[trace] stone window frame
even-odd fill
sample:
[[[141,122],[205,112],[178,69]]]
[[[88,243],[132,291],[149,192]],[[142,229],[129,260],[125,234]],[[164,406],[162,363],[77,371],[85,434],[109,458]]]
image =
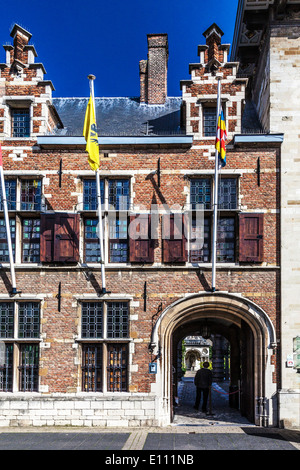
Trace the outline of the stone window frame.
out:
[[[39,364],[41,336],[41,326],[42,310],[41,299],[35,298],[31,298],[12,300],[9,298],[1,297],[0,304],[8,304],[13,305],[13,317],[12,334],[2,336],[2,332],[0,332],[1,353],[4,357],[4,361],[8,357],[7,352],[9,348],[11,350],[10,357],[12,363],[8,364],[4,363],[0,365],[1,377],[1,392],[6,393],[30,393],[39,391]],[[28,329],[23,338],[20,334],[20,305],[33,304],[38,305],[38,329],[34,329],[32,324],[32,330],[36,332],[33,334],[28,334]],[[23,363],[24,356],[22,353],[28,347],[33,349],[35,355],[37,355],[37,363],[33,364]],[[25,373],[27,379],[27,370],[30,370],[32,381],[29,376],[29,382],[23,378]],[[9,377],[10,387],[7,387],[8,379],[7,373],[10,368],[11,372]]]
[[[10,172],[4,175],[5,183],[9,181],[16,181],[15,191],[16,199],[14,207],[11,208],[8,203],[8,211],[10,220],[15,220],[15,228],[13,244],[14,244],[14,259],[16,264],[38,264],[39,262],[24,261],[23,252],[23,245],[24,241],[23,232],[23,223],[27,220],[40,219],[40,215],[45,206],[44,197],[44,178],[42,174],[36,174],[32,173],[24,174],[19,174],[15,175]],[[27,208],[22,207],[22,183],[27,181],[38,181],[40,190],[38,207],[31,206]],[[4,219],[3,205],[1,203],[0,219]],[[5,263],[9,263],[8,259]]]
[[[78,337],[76,338],[76,342],[79,347],[79,370],[78,368],[80,386],[79,387],[81,393],[101,393],[105,394],[110,393],[125,393],[129,392],[130,374],[130,366],[132,357],[132,339],[130,336],[130,332],[131,298],[123,297],[108,297],[100,300],[99,297],[95,298],[88,296],[87,297],[78,299]],[[101,382],[101,390],[89,390],[85,385],[83,376],[84,372],[84,355],[85,347],[90,347],[96,346],[101,346],[102,363],[101,370],[102,375]],[[113,390],[109,389],[109,366],[108,362],[109,348],[111,346],[116,346],[116,348],[124,346],[126,351],[126,390]],[[82,337],[82,305],[88,303],[102,303],[102,334],[98,337]],[[113,337],[108,335],[108,304],[115,303],[118,302],[127,304],[128,317],[127,320],[127,331],[128,335],[125,337]]]
[[[132,175],[119,175],[105,175],[100,179],[101,191],[103,230],[103,239],[104,259],[105,265],[112,265],[114,266],[118,264],[125,265],[129,263],[129,237],[128,233],[129,221],[129,216],[132,205]],[[96,205],[93,205],[92,210],[84,206],[84,182],[90,180],[95,180],[95,176],[86,176],[81,177],[82,187],[82,202],[78,204],[78,210],[81,215],[81,245],[80,252],[85,263],[86,263],[86,259],[85,255],[86,251],[86,244],[90,242],[86,237],[85,229],[86,225],[86,220],[98,219],[97,209]],[[127,204],[127,208],[121,208],[114,209],[109,203],[109,181],[119,181],[123,180],[128,182],[128,189],[129,191]],[[120,232],[121,237],[117,238],[111,238],[112,228],[109,221],[113,222],[115,215],[118,220],[122,222],[126,221],[127,226],[126,237],[125,239]],[[124,259],[114,261],[112,258],[111,244],[126,243],[126,260]],[[88,264],[93,264],[94,263],[88,262]]]
[[[211,264],[212,246],[213,222],[214,185],[214,176],[212,173],[202,172],[204,173],[194,174],[189,176],[189,185],[187,207],[189,208],[190,218],[188,244],[188,263],[197,264],[201,265],[206,263]],[[193,229],[191,225],[196,216],[196,210],[192,207],[191,198],[191,185],[192,181],[199,180],[202,179],[206,180],[209,179],[211,183],[210,198],[210,208],[205,208],[203,216],[205,221],[209,220],[208,224],[204,230],[204,253],[201,248],[198,261],[196,255],[192,253],[193,240],[192,235]],[[220,259],[216,261],[219,263],[236,263],[238,260],[237,255],[239,240],[238,219],[238,215],[240,211],[240,174],[223,173],[219,182],[228,179],[232,179],[236,180],[236,208],[223,208],[218,210],[218,221],[219,225],[221,219],[223,221],[230,218],[234,219],[234,252],[233,259],[228,260]],[[228,240],[227,243],[231,243]]]
[[[8,117],[6,127],[6,133],[11,139],[18,140],[31,139],[33,132],[33,105],[36,98],[28,96],[26,97],[15,96],[13,97],[4,97],[4,104],[6,104],[8,112]],[[29,136],[13,136],[13,110],[20,110],[28,109],[29,119]]]

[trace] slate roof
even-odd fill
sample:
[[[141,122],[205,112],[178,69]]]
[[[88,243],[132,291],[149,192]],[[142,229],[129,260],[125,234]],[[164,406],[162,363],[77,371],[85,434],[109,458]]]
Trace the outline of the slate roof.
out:
[[[159,135],[171,135],[184,133],[180,129],[180,117],[181,97],[169,97],[164,105],[154,105],[140,104],[139,98],[123,97],[110,98],[95,98],[96,115],[98,135],[103,136],[137,136],[150,134]],[[88,102],[88,98],[53,98],[53,103],[65,128],[55,132],[61,135],[82,136],[82,132],[86,108]]]
[[[180,135],[185,134],[185,130],[180,127],[180,112],[182,100],[181,97],[168,97],[164,105],[151,105],[140,103],[139,98],[131,97],[113,97],[109,98],[95,98],[96,116],[98,132],[98,136],[132,136],[155,135]],[[82,136],[83,125],[88,98],[78,98],[53,98],[53,104],[57,111],[65,128],[54,131],[56,135],[73,136]],[[253,103],[247,102],[245,108],[242,121],[243,133],[262,133],[262,129]]]

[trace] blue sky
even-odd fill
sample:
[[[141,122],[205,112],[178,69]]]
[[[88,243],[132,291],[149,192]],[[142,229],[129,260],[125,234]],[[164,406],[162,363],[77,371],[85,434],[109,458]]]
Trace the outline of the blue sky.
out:
[[[91,73],[96,76],[95,87],[95,95],[107,97],[124,96],[139,96],[139,61],[147,58],[147,33],[167,33],[169,44],[168,79],[168,96],[181,96],[180,80],[189,79],[189,63],[198,62],[197,45],[206,43],[202,33],[214,22],[224,31],[222,43],[232,43],[238,0],[154,0],[150,2],[139,0],[120,0],[58,1],[44,2],[40,0],[16,0],[12,3],[8,0],[2,0],[0,23],[0,39],[1,45],[13,43],[9,33],[15,22],[32,33],[30,44],[34,45],[38,55],[35,61],[43,63],[47,73],[44,78],[52,81],[55,88],[53,97],[82,97],[90,94],[87,75]],[[5,62],[5,50],[0,48],[0,63]]]

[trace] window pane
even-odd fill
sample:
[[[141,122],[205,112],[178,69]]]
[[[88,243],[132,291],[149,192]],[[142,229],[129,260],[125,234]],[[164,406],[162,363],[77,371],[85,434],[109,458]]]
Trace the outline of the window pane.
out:
[[[199,240],[199,237],[197,237],[197,229],[196,224],[197,220],[193,217],[192,222],[191,234],[190,253],[190,263],[197,262],[210,262],[211,240],[211,227],[210,229],[211,220],[208,218],[204,218],[203,223],[204,221],[204,230],[203,245],[202,247],[198,245],[197,240]]]
[[[129,210],[129,180],[109,180],[109,203],[110,209],[119,210]]]
[[[82,333],[81,331],[82,338],[102,338],[103,333],[102,332],[102,323],[103,307],[101,302],[86,302],[82,304]]]
[[[29,262],[34,263],[32,262],[38,263],[40,260],[40,219],[23,219],[23,239],[22,254],[22,258],[23,262]]]
[[[216,132],[217,112],[216,107],[204,107],[203,110],[203,132],[204,136],[216,136]]]
[[[97,196],[96,179],[86,179],[83,183],[83,210],[97,210],[98,205]],[[100,184],[101,202],[102,206],[104,203],[104,180],[100,179]]]
[[[27,391],[38,391],[38,382],[39,360],[39,346],[35,344],[20,344],[20,366],[18,367],[19,373],[19,390],[24,392]]]
[[[235,258],[235,219],[232,217],[223,217],[218,220],[217,241],[217,262],[234,262]]]
[[[86,219],[84,223],[85,225],[85,262],[91,262],[95,263],[101,261],[101,257],[100,246],[98,231],[98,219]]]
[[[102,392],[102,345],[96,345],[86,344],[82,346],[82,391],[91,392]]]
[[[223,178],[225,179],[220,178],[219,182],[218,209],[237,209],[237,178]]]
[[[108,391],[127,391],[127,373],[128,353],[128,349],[127,345],[117,344],[108,344],[107,351],[108,352],[107,383]]]
[[[109,216],[109,236],[110,240],[109,247],[109,261],[119,263],[126,263],[128,259],[128,238],[127,240],[128,232],[128,224],[127,217],[122,217],[118,215],[115,217]]]
[[[107,302],[107,338],[127,338],[129,334],[128,321],[128,302]]]
[[[208,178],[202,178],[200,179],[192,179],[190,185],[190,191],[191,189],[190,198],[191,209],[196,209],[196,205],[203,205],[203,209],[211,209],[211,180]]]
[[[8,338],[13,337],[14,333],[14,304],[11,302],[1,302],[0,305],[0,337],[3,338]]]
[[[19,321],[18,332],[19,338],[38,338],[40,334],[40,307],[39,303],[35,302],[29,302],[23,303],[22,301],[19,305]]]
[[[5,392],[11,392],[13,387],[12,388],[13,382],[13,344],[3,344],[3,348],[1,349],[0,372],[0,391]]]
[[[30,120],[29,109],[13,109],[12,112],[12,133],[13,137],[29,137],[30,135]]]
[[[6,197],[8,210],[16,210],[16,180],[5,180]],[[2,192],[1,190],[0,193],[0,210],[3,211]]]
[[[9,256],[9,252],[8,247],[6,230],[5,219],[0,219],[0,262],[8,262],[10,261]],[[9,219],[10,225],[10,229],[12,244],[13,258],[15,255],[15,229],[16,231],[15,219]]]
[[[41,210],[41,180],[22,180],[21,185],[21,210]]]

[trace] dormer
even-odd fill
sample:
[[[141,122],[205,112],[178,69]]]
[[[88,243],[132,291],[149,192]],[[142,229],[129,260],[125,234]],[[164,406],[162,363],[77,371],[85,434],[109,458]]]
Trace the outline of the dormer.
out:
[[[46,71],[42,63],[35,62],[37,55],[36,51],[33,45],[29,44],[32,35],[22,27],[15,24],[10,34],[13,39],[13,44],[3,46],[6,53],[5,63],[0,63],[0,138],[28,139],[52,132],[56,128],[63,126],[57,113],[52,103],[52,92],[54,89],[52,82],[44,79]]]
[[[191,79],[181,81],[182,96],[183,104],[183,124],[185,125],[186,133],[194,135],[194,141],[201,140],[205,140],[209,144],[213,145],[216,133],[216,126],[218,77],[221,79],[221,102],[226,122],[227,133],[230,140],[234,135],[232,134],[241,132],[241,121],[245,97],[247,79],[237,78],[238,63],[234,62],[228,62],[228,55],[231,44],[222,44],[223,31],[214,22],[203,34],[206,40],[204,45],[199,45],[198,50],[199,62],[189,64],[189,71],[191,75]]]

